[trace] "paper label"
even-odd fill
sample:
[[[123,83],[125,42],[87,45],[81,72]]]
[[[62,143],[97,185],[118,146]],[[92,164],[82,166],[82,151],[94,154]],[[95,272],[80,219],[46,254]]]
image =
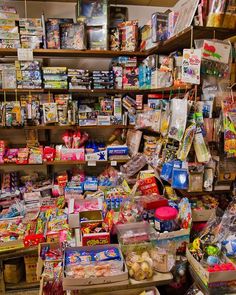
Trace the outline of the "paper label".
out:
[[[226,64],[229,62],[229,58],[230,54],[231,46],[230,44],[224,44],[219,42],[207,40],[204,40],[202,52],[202,57],[205,59]]]
[[[32,49],[18,48],[17,51],[18,60],[21,61],[33,61],[33,51]]]
[[[111,161],[111,166],[117,166],[117,161]]]
[[[182,70],[182,82],[194,84],[200,84],[200,77],[201,57],[201,49],[184,49],[183,53]]]
[[[96,161],[88,161],[88,166],[96,166]]]

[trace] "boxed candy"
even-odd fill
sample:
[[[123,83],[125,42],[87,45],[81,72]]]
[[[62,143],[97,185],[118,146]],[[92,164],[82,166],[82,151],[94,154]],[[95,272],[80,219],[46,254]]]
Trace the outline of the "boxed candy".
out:
[[[85,160],[88,161],[107,161],[107,150],[105,150],[101,151],[92,153],[89,153],[85,154]]]
[[[100,245],[102,246],[80,247],[66,248],[64,258],[64,265],[63,288],[68,290],[68,289],[76,287],[77,288],[82,288],[86,285],[90,285],[105,284],[116,282],[122,282],[126,281],[128,285],[128,274],[123,258],[121,251],[117,245]]]

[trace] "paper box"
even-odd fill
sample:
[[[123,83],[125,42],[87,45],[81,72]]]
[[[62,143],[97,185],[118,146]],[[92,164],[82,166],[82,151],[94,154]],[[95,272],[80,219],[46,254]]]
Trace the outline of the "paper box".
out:
[[[107,161],[107,150],[103,150],[105,151],[101,151],[94,153],[90,153],[85,155],[85,160],[88,161]]]
[[[62,148],[60,152],[61,156],[61,160],[66,161],[70,161],[68,160],[75,161],[84,161],[85,153],[84,148],[75,148],[77,149],[69,148]]]
[[[116,145],[114,146],[107,146],[108,157],[113,156],[128,155],[128,146],[126,145],[120,145],[116,146]]]
[[[44,262],[41,257],[41,253],[42,247],[48,246],[52,250],[54,250],[60,248],[60,244],[58,243],[42,243],[38,245],[38,257],[36,273],[37,277],[37,280],[40,280],[41,276],[43,272]],[[62,261],[60,260],[51,260],[54,261]]]
[[[128,280],[128,271],[126,266],[124,262],[123,263],[123,272],[120,274],[113,275],[111,276],[92,278],[81,279],[71,278],[65,276],[65,269],[64,269],[63,284],[63,289],[65,290],[69,290],[75,288],[73,287],[77,287],[78,291],[80,287],[82,288],[86,285],[91,286],[89,285],[94,285],[107,284],[117,282],[122,282]],[[105,250],[116,247],[119,250],[120,256],[123,262],[124,260],[121,251],[118,245],[99,245],[101,246],[81,247],[65,248],[65,255],[67,251],[70,250],[77,250],[77,249],[81,251],[101,250]],[[64,262],[64,267],[65,268],[66,267]],[[65,262],[65,257],[64,255],[64,260]]]
[[[107,232],[103,233],[96,233],[86,234],[82,234],[82,246],[88,246],[103,245],[110,244],[110,234],[109,232],[105,233]]]
[[[97,222],[101,222],[103,221],[102,214],[100,210],[95,210],[93,211],[88,211],[77,213],[70,213],[68,219],[68,221],[70,228],[77,228],[82,226],[80,225],[85,225],[91,223]],[[81,218],[87,218],[90,220],[88,221],[84,221],[80,222]]]
[[[157,246],[165,248],[169,246],[167,245],[174,244],[176,248],[176,252],[179,254],[180,253],[185,253],[186,249],[186,245],[189,243],[190,237],[190,230],[188,229],[180,229],[182,230],[172,231],[174,232],[160,233],[160,234],[158,238],[155,242],[157,245]]]
[[[211,216],[215,216],[216,214],[216,208],[211,208],[213,209],[192,209],[192,221],[195,222],[202,222],[207,221],[209,220]]]
[[[231,281],[235,281],[236,277],[236,270],[229,271],[209,272],[193,257],[188,248],[187,248],[186,252],[186,256],[191,266],[198,275],[205,285],[207,286],[213,283],[217,283]]]

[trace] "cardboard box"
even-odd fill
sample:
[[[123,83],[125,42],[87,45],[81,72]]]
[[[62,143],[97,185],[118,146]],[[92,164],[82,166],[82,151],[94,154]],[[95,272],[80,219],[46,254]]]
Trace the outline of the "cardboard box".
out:
[[[100,210],[102,210],[102,205],[103,201],[102,198],[97,198],[99,199],[95,199],[87,200],[86,199],[78,200],[70,199],[69,202],[69,212],[68,221],[70,228],[76,228],[80,227],[80,213],[83,213],[82,216],[83,217],[87,217],[95,218],[95,215],[93,214],[97,214],[96,217],[97,219],[94,221],[92,222],[101,221],[101,214]],[[97,208],[98,210],[92,211],[87,211],[78,213],[74,213],[75,203],[76,202],[83,204],[82,203],[90,202],[97,203]],[[86,213],[84,212],[100,212],[100,213]],[[92,214],[92,217],[91,216],[91,214]]]
[[[11,260],[7,262],[4,266],[4,279],[5,283],[7,283],[16,284],[20,282],[24,274],[24,264],[22,260],[18,259],[14,260]]]
[[[193,257],[188,248],[186,250],[186,256],[191,266],[198,275],[205,285],[208,286],[209,284],[223,282],[231,281],[235,281],[236,277],[236,270],[230,271],[210,272],[209,272]]]
[[[175,245],[177,254],[178,253],[185,253],[186,249],[186,245],[189,243],[190,237],[190,229],[183,229],[175,231],[166,233],[160,233],[159,237],[158,238],[155,242],[157,245],[157,246],[164,247],[168,247],[168,245],[173,244]]]
[[[65,268],[64,270],[63,283],[63,288],[64,290],[68,290],[72,287],[77,287],[78,291],[80,287],[85,287],[85,285],[89,285],[88,286],[92,285],[109,284],[109,283],[127,281],[128,279],[128,271],[126,266],[123,262],[123,273],[111,276],[93,278],[83,279],[69,278],[65,276]],[[121,251],[118,245],[99,245],[101,246],[81,247],[66,248],[64,256],[65,254],[66,256],[66,251],[70,250],[70,249],[74,250],[78,249],[79,250],[87,251],[90,250],[107,249],[116,247],[119,251],[121,259],[124,261]],[[66,267],[64,262],[64,269],[65,267]],[[64,261],[65,261],[65,255],[64,257]]]
[[[77,228],[81,227],[81,224],[85,225],[91,223],[98,222],[102,222],[103,220],[102,214],[100,210],[95,210],[93,211],[88,211],[77,213],[75,213],[69,214],[68,221],[70,228]],[[80,222],[81,218],[87,218],[90,220],[88,221],[84,221]]]
[[[215,216],[216,214],[216,208],[212,208],[214,209],[199,209],[201,210],[196,209],[192,209],[192,221],[195,222],[202,222],[207,221],[209,220],[211,216]]]
[[[94,153],[85,154],[85,160],[88,161],[107,161],[107,150],[103,150],[105,151],[101,151]]]
[[[86,234],[82,234],[82,246],[90,246],[101,245],[110,244],[110,234],[109,232],[106,232],[102,233],[98,233]]]
[[[41,256],[41,251],[43,247],[48,246],[49,246],[51,250],[57,249],[60,248],[60,244],[58,243],[40,243],[38,246],[38,253],[37,258],[38,256],[37,266],[36,270],[37,280],[40,280],[41,276],[43,272],[44,262],[41,257],[40,254]],[[55,260],[58,261],[62,261],[60,260]]]

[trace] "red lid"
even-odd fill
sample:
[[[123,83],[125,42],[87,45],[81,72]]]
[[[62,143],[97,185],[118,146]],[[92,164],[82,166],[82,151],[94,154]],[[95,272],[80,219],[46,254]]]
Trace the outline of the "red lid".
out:
[[[178,211],[176,209],[169,206],[164,206],[166,207],[161,207],[157,209],[156,208],[155,214],[155,218],[162,220],[172,220],[176,218],[178,214]]]

